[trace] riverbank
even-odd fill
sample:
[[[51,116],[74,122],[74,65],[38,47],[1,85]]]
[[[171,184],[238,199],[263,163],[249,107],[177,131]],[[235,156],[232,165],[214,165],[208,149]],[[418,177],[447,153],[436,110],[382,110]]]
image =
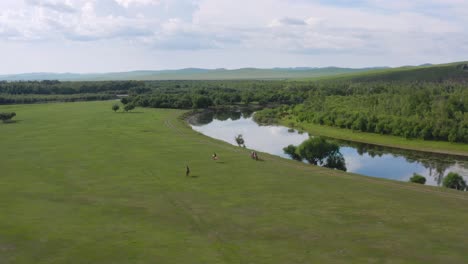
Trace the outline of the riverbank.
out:
[[[468,144],[456,143],[437,141],[426,141],[418,139],[408,139],[400,137],[355,131],[348,129],[343,129],[335,127],[319,125],[310,123],[298,123],[289,118],[280,119],[279,124],[297,129],[303,130],[313,135],[316,135],[362,143],[372,144],[380,146],[427,152],[454,155],[468,157]]]

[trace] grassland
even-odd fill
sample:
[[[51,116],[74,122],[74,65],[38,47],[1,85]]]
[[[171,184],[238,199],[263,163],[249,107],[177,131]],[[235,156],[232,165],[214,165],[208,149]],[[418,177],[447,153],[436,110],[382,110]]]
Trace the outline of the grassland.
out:
[[[408,139],[401,137],[389,135],[384,135],[373,133],[362,132],[358,131],[310,123],[295,123],[292,119],[285,118],[280,120],[280,124],[287,126],[295,125],[293,126],[308,132],[313,135],[317,135],[356,142],[367,143],[382,146],[404,149],[453,155],[464,156],[468,156],[468,144],[439,141],[433,141],[417,139]]]
[[[421,66],[409,66],[393,68],[377,69],[361,72],[339,74],[332,76],[310,76],[309,79],[316,80],[330,80],[334,81],[339,80],[343,81],[362,82],[384,81],[391,82],[418,82],[422,81],[429,82],[437,82],[451,80],[449,81],[464,82],[468,81],[468,61],[456,62],[451,63]]]
[[[440,188],[376,179],[307,165],[264,154],[259,155],[265,160],[256,162],[248,158],[248,151],[197,134],[176,118],[183,112],[175,110],[138,109],[133,113],[113,113],[110,108],[113,102],[79,103],[0,106],[0,111],[16,111],[18,123],[0,124],[0,263],[285,263],[468,263],[466,249],[468,242],[468,194]],[[193,177],[185,177],[185,164],[190,166]],[[215,150],[221,159],[215,162],[209,158]]]

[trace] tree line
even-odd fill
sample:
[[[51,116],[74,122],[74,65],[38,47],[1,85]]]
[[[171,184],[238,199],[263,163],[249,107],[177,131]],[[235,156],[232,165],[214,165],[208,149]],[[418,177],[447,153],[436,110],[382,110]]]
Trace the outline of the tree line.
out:
[[[120,81],[98,82],[67,82],[51,81],[29,82],[0,82],[0,104],[27,103],[54,101],[101,100],[116,98],[115,94],[129,94],[128,101],[135,106],[161,108],[206,108],[230,105],[254,103],[261,106],[280,106],[275,108],[258,112],[255,118],[260,122],[270,123],[287,116],[298,122],[307,122],[367,132],[430,140],[436,140],[468,143],[468,83],[464,81],[363,81],[345,79],[321,80],[237,80],[215,81]]]
[[[350,129],[358,131],[392,135],[410,138],[418,138],[426,140],[436,140],[468,143],[468,86],[463,83],[385,82],[357,83],[329,83],[331,89],[311,89],[303,103],[290,105],[274,109],[265,110],[256,114],[256,119],[261,122],[274,122],[279,118],[290,116],[298,122],[307,122]]]
[[[4,81],[0,82],[0,104],[23,104],[44,102],[59,101],[67,102],[80,101],[105,100],[114,99],[119,94],[140,93],[149,91],[144,82],[132,81],[112,81],[80,82],[62,82],[54,80],[47,80],[43,81],[31,81],[9,82]]]

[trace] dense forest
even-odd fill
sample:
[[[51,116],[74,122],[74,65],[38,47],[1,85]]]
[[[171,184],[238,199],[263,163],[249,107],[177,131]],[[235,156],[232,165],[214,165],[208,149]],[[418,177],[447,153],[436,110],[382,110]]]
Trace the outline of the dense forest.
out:
[[[278,118],[288,115],[294,117],[296,121],[313,123],[351,129],[359,131],[393,135],[409,138],[419,138],[427,140],[437,140],[468,143],[468,88],[466,84],[457,83],[393,82],[376,82],[358,83],[336,82],[324,84],[332,89],[311,89],[303,103],[295,105],[262,111],[255,116],[257,120],[264,123],[274,122]]]
[[[127,94],[131,91],[140,92],[142,88],[145,84],[143,82],[129,81],[84,82],[62,82],[54,80],[47,80],[43,81],[34,81],[8,82],[4,81],[0,82],[0,104],[14,104],[35,103],[55,101],[62,101],[66,102],[77,101],[106,100],[111,99],[115,99],[117,94]]]

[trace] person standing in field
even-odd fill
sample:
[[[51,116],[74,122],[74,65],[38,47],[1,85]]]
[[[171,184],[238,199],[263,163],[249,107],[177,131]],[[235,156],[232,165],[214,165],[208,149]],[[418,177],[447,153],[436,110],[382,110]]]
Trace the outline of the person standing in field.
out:
[[[186,165],[186,176],[187,178],[190,174],[190,169],[188,165]]]

